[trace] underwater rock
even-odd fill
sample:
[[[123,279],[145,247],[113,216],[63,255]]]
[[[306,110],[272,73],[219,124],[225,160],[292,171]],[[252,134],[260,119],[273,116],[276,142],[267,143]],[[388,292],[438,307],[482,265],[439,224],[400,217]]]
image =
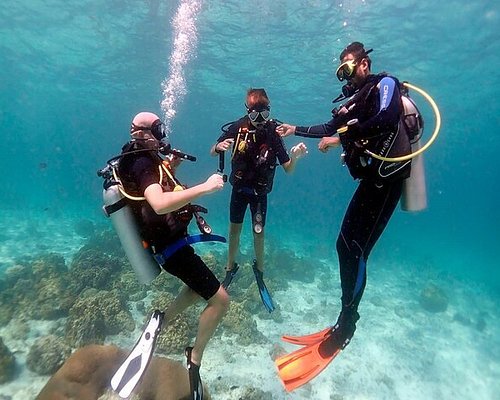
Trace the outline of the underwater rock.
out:
[[[6,383],[10,381],[14,378],[16,364],[14,355],[12,353],[4,343],[2,338],[0,336],[0,384]]]
[[[430,283],[422,290],[420,294],[419,303],[424,310],[435,313],[443,312],[447,309],[448,305],[448,298],[444,291],[440,288],[434,284]]]
[[[58,370],[71,353],[71,348],[59,338],[53,335],[49,335],[37,339],[33,345],[32,345],[28,354],[26,362],[28,369],[40,375],[50,375]]]
[[[88,290],[74,303],[69,312],[69,316],[66,323],[65,333],[66,339],[71,346],[78,347],[88,344],[94,343],[101,344],[107,335],[117,334],[123,331],[127,331],[132,332],[135,328],[135,323],[125,301],[120,297],[116,291],[109,292],[105,291]]]
[[[50,379],[38,395],[35,400],[79,400],[118,399],[117,395],[111,394],[108,389],[111,377],[127,356],[127,352],[112,346],[89,345],[74,352],[63,365]],[[186,368],[179,362],[160,357],[153,357],[143,377],[131,398],[137,400],[190,400],[190,395],[189,377]],[[204,400],[211,400],[210,395],[204,381],[205,391]]]

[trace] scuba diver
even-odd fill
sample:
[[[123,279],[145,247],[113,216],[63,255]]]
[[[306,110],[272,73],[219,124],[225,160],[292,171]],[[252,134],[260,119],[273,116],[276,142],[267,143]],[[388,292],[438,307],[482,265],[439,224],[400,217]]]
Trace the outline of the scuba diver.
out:
[[[352,339],[359,318],[358,307],[366,285],[366,264],[371,251],[387,225],[402,195],[403,182],[410,176],[411,159],[394,162],[384,161],[368,155],[367,150],[384,158],[394,158],[411,154],[410,135],[403,121],[404,114],[399,81],[386,73],[372,74],[369,54],[373,49],[366,50],[361,42],[353,42],[342,51],[339,58],[341,62],[335,73],[339,81],[346,81],[341,94],[334,102],[345,101],[341,106],[332,110],[333,118],[325,124],[306,127],[283,124],[277,127],[277,132],[283,137],[293,134],[298,136],[321,139],[318,146],[320,151],[327,152],[330,147],[343,146],[342,161],[354,179],[359,180],[359,184],[346,211],[336,243],[339,262],[342,294],[340,314],[335,325],[317,333],[305,336],[284,336],[282,340],[305,347],[275,360],[279,374],[287,390],[291,391],[316,377]]]
[[[268,312],[272,312],[275,308],[272,298],[263,280],[264,262],[264,229],[267,213],[267,196],[272,189],[277,161],[287,173],[291,173],[295,167],[297,160],[308,151],[303,142],[292,147],[289,156],[282,139],[276,132],[277,123],[270,118],[270,101],[265,90],[252,88],[247,91],[245,107],[248,113],[238,120],[227,124],[222,127],[223,132],[211,150],[213,156],[218,155],[223,161],[225,152],[232,146],[230,183],[233,187],[231,195],[230,208],[229,245],[225,279],[221,285],[227,289],[232,281],[239,267],[235,260],[239,248],[240,236],[245,213],[248,206],[251,212],[255,258],[253,262],[253,270],[263,304]]]
[[[211,234],[211,229],[198,212],[207,212],[204,208],[190,203],[197,198],[221,190],[225,184],[219,174],[212,174],[205,182],[189,188],[180,184],[174,174],[182,158],[196,160],[192,157],[173,149],[162,141],[166,136],[163,124],[158,116],[150,112],[141,112],[133,118],[130,130],[131,140],[124,146],[120,155],[108,162],[108,171],[101,170],[102,175],[108,178],[105,183],[105,211],[111,218],[132,266],[144,277],[143,282],[152,280],[157,273],[140,270],[149,267],[148,261],[140,258],[145,254],[142,245],[147,248],[149,260],[153,260],[163,269],[183,281],[186,285],[164,313],[156,310],[151,317],[141,337],[128,357],[112,378],[111,386],[124,398],[129,396],[144,372],[154,350],[154,345],[164,320],[167,324],[185,309],[202,298],[208,303],[199,318],[199,324],[194,346],[185,348],[192,395],[191,399],[203,400],[203,389],[199,371],[205,347],[229,307],[228,294],[215,276],[189,244],[204,241],[226,241],[222,237]],[[188,235],[187,227],[194,216],[202,234],[198,235]],[[112,201],[106,201],[112,190],[121,195]],[[124,210],[131,210],[132,222],[125,219]],[[133,242],[129,240],[138,231],[138,239]],[[130,252],[136,246],[135,255]]]

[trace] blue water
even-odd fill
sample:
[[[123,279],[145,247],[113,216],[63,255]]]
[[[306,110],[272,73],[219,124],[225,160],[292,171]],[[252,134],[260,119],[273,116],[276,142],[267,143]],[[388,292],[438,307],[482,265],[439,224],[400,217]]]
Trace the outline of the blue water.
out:
[[[376,72],[384,70],[425,89],[437,101],[443,120],[439,138],[425,154],[429,208],[420,214],[397,212],[373,253],[369,275],[384,267],[384,263],[411,263],[480,288],[483,293],[498,302],[500,290],[500,264],[496,253],[500,247],[499,171],[500,127],[499,115],[500,11],[498,2],[453,0],[445,2],[380,0],[376,1],[290,0],[224,1],[203,1],[194,21],[197,31],[191,55],[182,67],[186,93],[174,93],[176,114],[171,120],[171,144],[199,157],[196,164],[184,165],[181,176],[188,183],[200,182],[217,169],[217,159],[209,157],[209,149],[219,135],[219,126],[244,114],[244,95],[248,87],[265,87],[271,99],[273,118],[300,125],[320,123],[330,119],[331,101],[339,93],[340,83],[333,77],[338,55],[347,43],[357,40],[374,49],[372,69]],[[5,0],[0,11],[0,123],[3,143],[0,147],[0,211],[7,213],[25,209],[25,218],[38,213],[54,218],[64,216],[87,218],[107,224],[101,215],[101,182],[95,173],[127,140],[131,117],[143,109],[163,114],[160,104],[164,99],[161,83],[170,77],[169,62],[174,46],[172,21],[180,3],[176,1],[117,1]],[[270,202],[268,237],[289,237],[319,257],[333,256],[334,242],[345,208],[356,185],[339,161],[338,152],[318,153],[314,140],[306,140],[310,152],[291,177],[279,170]],[[222,192],[205,199],[214,226],[226,230],[229,187]],[[426,118],[428,135],[434,126],[432,112],[416,94]],[[299,141],[295,138],[286,138],[288,148]]]

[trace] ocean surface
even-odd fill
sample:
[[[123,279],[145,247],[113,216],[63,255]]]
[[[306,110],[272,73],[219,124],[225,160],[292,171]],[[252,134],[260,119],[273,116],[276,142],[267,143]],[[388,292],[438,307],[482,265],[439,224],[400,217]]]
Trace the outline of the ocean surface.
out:
[[[179,175],[189,186],[203,181],[218,169],[218,160],[208,155],[224,124],[243,116],[246,89],[263,86],[270,97],[272,117],[291,124],[310,125],[329,121],[332,102],[342,88],[334,75],[340,51],[351,41],[360,41],[372,50],[372,72],[386,71],[425,90],[437,102],[443,123],[437,139],[424,155],[429,208],[419,213],[396,212],[368,260],[368,286],[360,308],[361,319],[353,342],[320,376],[306,387],[287,394],[281,385],[269,353],[282,334],[314,333],[335,322],[340,306],[340,291],[335,242],[345,209],[357,185],[341,162],[338,148],[320,154],[315,140],[304,139],[309,150],[292,175],[277,170],[266,226],[268,273],[279,309],[278,318],[259,311],[249,315],[266,340],[244,345],[232,341],[227,331],[217,335],[208,346],[201,374],[215,399],[239,398],[234,388],[255,387],[265,391],[255,399],[500,399],[500,264],[497,254],[500,244],[500,134],[500,72],[500,4],[494,1],[332,0],[217,1],[199,0],[121,0],[117,1],[5,0],[0,10],[0,121],[1,132],[0,171],[0,279],[13,267],[49,253],[58,253],[69,267],[76,253],[96,234],[112,227],[102,212],[102,179],[95,174],[127,141],[131,118],[140,111],[154,111],[166,121],[171,145],[197,157],[196,163],[184,162]],[[34,313],[23,317],[24,309],[10,293],[1,297],[0,306],[20,311],[18,317],[0,318],[0,337],[16,358],[15,376],[0,385],[0,399],[33,399],[48,379],[26,368],[27,352],[36,339],[50,332],[61,332]],[[224,190],[199,201],[210,210],[207,218],[216,232],[227,236],[230,184]],[[411,93],[424,115],[426,124],[424,140],[429,138],[435,126],[434,114],[422,96]],[[445,310],[431,311],[422,306],[422,296],[430,288],[446,300]],[[107,336],[106,343],[132,347],[140,330]],[[248,214],[242,238],[242,263],[253,258]],[[302,278],[300,267],[291,275],[281,253],[315,272],[313,281]],[[200,247],[217,255],[218,276],[222,277],[226,247]],[[12,334],[16,318],[22,318],[31,328],[22,339]],[[300,141],[296,136],[284,139],[288,149]],[[232,368],[224,368],[228,353]],[[140,326],[145,315],[139,315],[135,323]]]

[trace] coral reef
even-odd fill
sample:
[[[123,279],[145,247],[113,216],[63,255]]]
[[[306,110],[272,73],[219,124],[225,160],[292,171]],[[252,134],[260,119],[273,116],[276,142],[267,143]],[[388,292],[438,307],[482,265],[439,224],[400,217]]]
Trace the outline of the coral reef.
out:
[[[268,341],[263,334],[257,329],[257,325],[251,314],[245,310],[243,304],[235,302],[231,302],[227,313],[221,323],[221,327],[228,331],[230,335],[238,335],[238,343],[242,345],[259,344],[265,343]],[[259,298],[259,306],[261,306]]]
[[[122,272],[123,264],[122,260],[99,251],[87,245],[85,245],[76,253],[71,264],[69,275],[70,287],[73,293],[78,294],[83,290],[87,288],[93,288],[103,290],[111,290],[113,282],[118,276]]]
[[[136,328],[134,321],[123,298],[119,295],[117,291],[98,291],[94,289],[90,289],[82,293],[81,297],[74,303],[69,312],[69,316],[66,324],[65,333],[66,339],[71,346],[78,347],[88,344],[95,343],[99,344],[103,342],[106,336],[112,334],[116,334],[122,331],[132,331]]]
[[[28,369],[40,375],[51,375],[58,370],[71,353],[71,348],[59,338],[53,335],[49,335],[37,339],[30,349],[27,358],[26,362]]]
[[[199,310],[195,307],[191,307],[179,315],[169,324],[165,322],[161,333],[158,337],[156,347],[156,351],[162,354],[177,354],[183,352],[185,347],[189,345],[191,338],[195,336],[197,331]],[[174,298],[170,293],[157,293],[151,304],[151,308],[146,319],[148,319],[150,314],[156,309],[165,311]]]
[[[56,254],[51,253],[40,255],[34,258],[28,258],[20,261],[8,270],[0,284],[0,323],[7,324],[14,314],[25,318],[46,319],[53,319],[65,316],[74,300],[74,297],[68,287],[67,276],[67,268],[63,257]]]
[[[73,353],[64,364],[50,379],[38,395],[35,400],[64,400],[79,399],[92,400],[115,399],[115,395],[110,396],[108,391],[109,383],[113,374],[127,357],[125,352],[113,346],[90,345],[82,348]],[[181,363],[160,357],[153,358],[138,386],[135,390],[132,399],[163,400],[187,400],[191,398],[188,374],[186,369]],[[205,400],[212,399],[205,385]]]
[[[424,310],[435,313],[442,312],[446,311],[448,304],[448,298],[445,292],[439,287],[432,283],[430,283],[421,291],[419,299],[419,303]]]
[[[15,371],[15,357],[3,342],[3,340],[0,336],[0,384],[2,384],[10,381],[13,379]]]

